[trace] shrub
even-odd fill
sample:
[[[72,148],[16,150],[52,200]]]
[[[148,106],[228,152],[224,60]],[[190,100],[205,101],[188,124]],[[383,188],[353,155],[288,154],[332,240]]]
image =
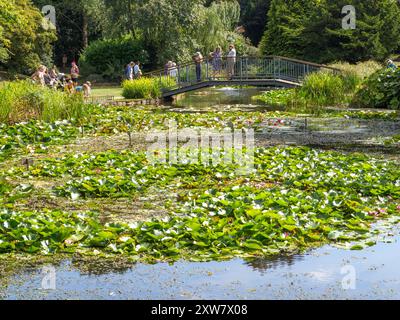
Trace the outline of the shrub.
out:
[[[98,74],[109,80],[120,80],[124,74],[125,67],[131,60],[138,60],[146,64],[148,60],[148,53],[143,49],[144,47],[141,40],[135,39],[132,36],[128,35],[120,38],[100,40],[94,42],[89,45],[82,54],[79,61],[83,75],[88,75],[93,73]]]
[[[159,87],[155,85],[154,81],[150,78],[142,78],[135,80],[128,80],[124,81],[122,85],[123,89],[122,94],[124,98],[129,99],[141,99],[139,98],[149,99],[159,97],[162,92],[158,91]]]
[[[51,122],[60,119],[77,119],[83,116],[86,108],[83,102],[83,96],[79,94],[73,95],[69,95],[66,93],[39,86],[28,80],[24,81],[7,82],[0,86],[0,123],[14,123],[31,119],[37,119]]]
[[[124,98],[129,99],[151,99],[160,97],[163,89],[168,88],[172,88],[176,85],[176,81],[172,77],[150,78],[146,78],[144,77],[139,79],[133,80],[127,80],[122,83],[123,90],[122,94]]]
[[[344,97],[345,87],[344,82],[342,77],[329,72],[316,72],[308,75],[305,79],[302,86],[299,91],[304,98],[312,103],[320,105],[324,105],[335,104],[342,101],[343,95]]]
[[[286,106],[286,109],[292,111],[317,114],[322,111],[320,107],[338,105],[347,103],[351,100],[359,85],[361,80],[355,73],[345,72],[338,74],[323,71],[310,74],[304,79],[302,87],[294,89],[275,90],[267,92],[254,98],[272,106]]]
[[[368,78],[355,96],[352,102],[353,106],[361,107],[380,108],[389,108],[395,110],[400,110],[400,67],[395,71],[386,68],[378,71]]]

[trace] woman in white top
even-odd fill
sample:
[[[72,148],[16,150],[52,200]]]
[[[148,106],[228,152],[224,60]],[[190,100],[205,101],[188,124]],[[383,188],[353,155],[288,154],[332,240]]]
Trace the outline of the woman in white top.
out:
[[[227,67],[228,79],[231,80],[232,80],[233,77],[235,72],[236,54],[236,50],[233,44],[230,44],[229,47],[229,51],[227,57]]]

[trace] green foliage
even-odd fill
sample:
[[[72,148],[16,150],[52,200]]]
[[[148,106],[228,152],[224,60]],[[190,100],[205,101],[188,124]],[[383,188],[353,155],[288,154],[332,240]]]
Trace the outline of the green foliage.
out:
[[[335,104],[343,102],[343,98],[345,91],[345,85],[342,77],[338,75],[333,74],[329,72],[318,72],[307,75],[299,91],[299,92],[306,100],[316,104],[323,105]]]
[[[240,0],[241,10],[241,23],[245,29],[245,35],[250,38],[252,43],[257,46],[260,42],[264,32],[266,24],[266,12],[268,12],[271,0]]]
[[[206,7],[203,0],[177,0],[173,2],[165,0],[142,0],[139,6],[133,1],[124,0],[117,3],[105,1],[104,35],[111,38],[129,33],[135,38],[143,39],[145,49],[149,54],[150,68],[156,68],[164,65],[167,61],[172,60],[179,62],[191,61],[191,57],[196,51],[200,51],[206,56],[209,52],[214,51],[216,46],[220,46],[227,51],[229,42],[235,42],[239,48],[238,53],[255,53],[255,48],[251,46],[249,41],[235,31],[240,19],[240,6],[236,0],[222,1],[215,2]]]
[[[368,78],[357,93],[352,102],[353,105],[362,107],[379,108],[388,108],[396,110],[400,110],[400,67],[396,71],[386,68],[378,71]]]
[[[12,156],[15,157],[20,152],[25,153],[29,153],[33,151],[37,153],[42,153],[46,152],[49,146],[52,145],[63,143],[74,138],[78,135],[78,128],[69,121],[64,120],[51,123],[40,121],[30,120],[32,121],[10,125],[0,124],[0,161],[1,161]]]
[[[343,105],[351,100],[361,82],[360,77],[355,73],[347,71],[337,74],[330,72],[322,71],[307,75],[304,80],[301,87],[294,89],[289,89],[268,91],[261,95],[254,98],[256,100],[261,101],[269,105],[285,106],[287,111],[311,113],[323,116],[324,114],[321,107]],[[329,115],[335,116],[333,113]],[[335,115],[340,117],[340,114]]]
[[[80,58],[81,69],[84,74],[100,74],[107,80],[120,80],[124,73],[125,68],[128,63],[133,60],[138,60],[142,63],[148,63],[148,53],[142,48],[144,47],[143,42],[128,35],[120,38],[101,40],[93,42],[85,49]]]
[[[85,112],[85,107],[83,101],[83,96],[79,94],[73,95],[43,87],[37,85],[29,81],[22,81],[10,82],[3,84],[0,88],[0,123],[14,123],[31,119],[37,119],[47,121],[53,121],[61,119],[81,118]]]
[[[369,61],[364,61],[353,64],[346,62],[337,62],[330,64],[329,63],[329,67],[335,68],[340,70],[346,74],[355,75],[362,80],[366,79],[367,78],[374,73],[379,70],[384,66],[380,63],[376,61],[372,60],[367,60]]]
[[[53,5],[56,11],[57,33],[59,39],[54,46],[54,58],[55,62],[58,66],[62,66],[62,58],[65,53],[68,57],[68,68],[73,60],[78,60],[79,55],[85,48],[88,42],[96,40],[101,36],[102,24],[105,14],[104,0],[32,0],[39,10],[44,6],[49,5]]]
[[[26,0],[0,0],[0,65],[10,71],[23,73],[30,72],[38,66],[43,61],[51,61],[52,49],[52,43],[57,39],[54,31],[50,29],[46,30],[43,16],[37,8],[32,5],[30,1]]]
[[[395,204],[400,198],[397,164],[390,161],[382,161],[359,154],[345,154],[292,147],[276,147],[255,149],[255,172],[244,180],[229,179],[236,166],[218,165],[214,167],[197,164],[151,164],[147,162],[145,153],[108,151],[97,155],[71,155],[58,159],[48,159],[31,168],[31,173],[40,176],[72,176],[72,181],[79,189],[77,193],[66,193],[76,201],[80,195],[104,196],[113,195],[121,197],[134,193],[149,185],[156,185],[158,189],[176,186],[176,180],[188,187],[196,185],[204,188],[195,195],[190,194],[180,200],[177,208],[167,218],[135,223],[115,222],[102,223],[99,214],[84,212],[69,212],[44,210],[30,211],[7,209],[0,210],[0,252],[58,253],[64,252],[125,254],[153,261],[177,260],[183,258],[194,261],[243,257],[264,256],[295,252],[326,243],[342,244],[350,248],[371,246],[380,230],[370,228],[375,221],[400,214],[400,206]],[[7,185],[2,192],[8,194],[10,189]],[[58,189],[69,190],[67,185]]]
[[[165,88],[172,88],[176,86],[176,82],[172,77],[151,78],[141,77],[143,78],[132,80],[125,80],[122,85],[123,89],[122,95],[127,99],[153,99],[161,97],[162,91]]]
[[[354,62],[371,59],[383,60],[400,47],[400,8],[396,2],[391,0],[368,1],[358,0],[349,1],[343,0],[338,1],[318,0],[272,0],[268,15],[268,23],[266,31],[261,42],[261,49],[264,54],[273,54],[300,58],[318,62],[328,62],[340,60]],[[357,11],[357,19],[356,30],[346,30],[342,28],[341,23],[343,16],[340,12],[344,6],[349,4],[354,5]]]

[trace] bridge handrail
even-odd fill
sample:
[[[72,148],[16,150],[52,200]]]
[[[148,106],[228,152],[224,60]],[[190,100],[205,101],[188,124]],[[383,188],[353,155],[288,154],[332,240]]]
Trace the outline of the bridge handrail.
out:
[[[280,60],[289,61],[310,66],[316,67],[318,68],[331,70],[337,72],[341,72],[342,70],[338,68],[331,67],[323,64],[319,64],[303,60],[274,55],[270,55],[266,56],[262,56],[264,57],[256,56],[237,56],[237,59],[265,59]],[[154,70],[150,72],[144,73],[144,76],[147,77],[155,75],[159,75],[165,72],[165,68],[160,69]],[[183,68],[189,66],[194,66],[196,62],[190,61],[182,63],[176,65],[176,68]],[[224,56],[220,58],[223,60],[226,60],[227,58],[228,57]],[[205,56],[204,61],[209,60]]]

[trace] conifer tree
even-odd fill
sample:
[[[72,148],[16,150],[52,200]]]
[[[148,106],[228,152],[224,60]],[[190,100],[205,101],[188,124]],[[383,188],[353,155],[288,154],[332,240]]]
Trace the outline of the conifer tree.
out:
[[[272,0],[268,15],[269,21],[260,46],[261,52],[266,55],[272,54],[293,57],[320,62],[328,62],[338,60],[346,60],[352,62],[369,59],[382,60],[400,48],[400,7],[396,0],[322,0],[296,1]],[[356,29],[342,29],[342,21],[344,17],[342,13],[342,7],[351,4],[356,8]]]

